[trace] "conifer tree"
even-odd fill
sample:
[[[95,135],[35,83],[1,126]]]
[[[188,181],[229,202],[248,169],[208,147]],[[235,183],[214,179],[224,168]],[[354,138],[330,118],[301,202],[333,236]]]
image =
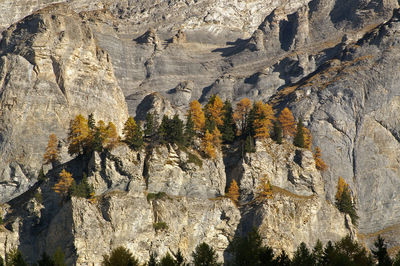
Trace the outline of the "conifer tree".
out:
[[[249,134],[246,138],[246,139],[244,143],[244,152],[247,153],[252,153],[256,151],[255,146],[254,140]]]
[[[96,124],[93,113],[91,113],[90,115],[89,113],[88,120],[88,126],[89,130],[94,130],[96,126],[95,126]]]
[[[378,236],[374,243],[375,249],[376,250],[372,250],[372,253],[375,258],[378,262],[378,266],[392,266],[393,262],[389,255],[387,250],[387,246],[384,241],[384,239],[380,236],[382,235],[378,235]]]
[[[246,131],[246,126],[248,126],[248,121],[250,113],[252,106],[251,101],[247,98],[243,98],[236,106],[235,113],[234,111],[233,117],[237,124],[240,131],[239,133],[244,136],[244,132]]]
[[[44,161],[45,164],[52,163],[52,164],[58,161],[59,159],[58,140],[56,135],[55,134],[51,134],[49,137],[48,144],[45,152],[43,157]]]
[[[222,265],[218,263],[218,255],[217,255],[215,250],[207,244],[203,242],[196,247],[194,252],[192,253],[193,261],[194,266],[220,266]]]
[[[337,207],[341,212],[349,214],[353,224],[357,225],[358,218],[359,218],[356,212],[356,209],[353,203],[349,186],[342,177],[339,177],[337,189],[337,192],[335,196],[336,201],[335,203]]]
[[[300,266],[306,266],[315,265],[315,261],[312,255],[304,242],[302,242],[297,249],[295,253],[292,261],[293,265]]]
[[[297,125],[296,135],[295,136],[293,142],[294,145],[300,148],[304,148],[305,147],[304,132],[304,127],[302,119],[300,119]]]
[[[259,101],[254,104],[254,120],[253,124],[255,136],[255,138],[263,139],[271,137],[270,136],[270,130],[272,126],[273,120],[275,119],[274,114],[274,112],[272,108],[269,104],[264,104],[260,101]]]
[[[146,115],[145,121],[144,132],[144,136],[149,138],[152,137],[155,131],[155,115],[153,113],[149,112]]]
[[[207,156],[210,158],[214,159],[216,157],[216,153],[215,148],[213,145],[214,137],[207,129],[202,140],[201,147],[202,150],[205,154]]]
[[[201,132],[204,129],[205,125],[205,115],[203,111],[200,103],[196,100],[195,100],[190,103],[190,104],[188,112],[188,115],[191,115],[191,117],[193,120],[194,124],[194,128],[197,132]]]
[[[272,185],[267,177],[264,177],[260,179],[260,183],[258,187],[257,186],[258,194],[259,195],[257,195],[259,199],[272,199],[273,197]]]
[[[176,113],[170,122],[169,138],[169,142],[179,144],[183,144],[184,142],[184,126],[183,122]]]
[[[239,187],[235,179],[233,179],[228,190],[227,196],[236,204],[238,203],[239,197],[240,196]]]
[[[282,144],[282,128],[279,121],[277,120],[274,121],[273,134],[273,138],[278,144]]]
[[[286,107],[281,112],[278,118],[279,122],[280,122],[282,129],[283,136],[288,137],[292,137],[295,135],[296,131],[296,125],[295,120],[291,111]]]
[[[223,103],[219,96],[218,95],[214,95],[212,96],[211,96],[208,102],[204,108],[204,113],[207,121],[209,121],[208,124],[211,125],[211,128],[206,128],[210,131],[212,131],[215,127],[219,127],[223,125]]]
[[[81,115],[77,115],[74,120],[71,121],[68,137],[69,146],[68,147],[68,151],[71,156],[76,155],[81,155],[87,152],[88,152],[90,144],[88,140],[89,140],[89,132],[88,121]]]
[[[308,128],[304,127],[303,129],[304,135],[304,148],[305,148],[311,151],[312,145],[312,136],[310,130]]]
[[[138,150],[142,147],[143,143],[143,133],[139,125],[137,125],[135,119],[134,121],[133,117],[129,117],[127,121],[125,122],[123,132],[124,138],[124,142],[125,142],[133,149]]]
[[[71,173],[67,172],[64,168],[61,173],[59,175],[60,177],[59,182],[54,185],[53,189],[56,193],[60,194],[64,197],[66,197],[68,195],[69,189],[71,186],[74,180]]]
[[[185,260],[182,253],[180,249],[178,249],[177,254],[175,256],[176,265],[179,266],[185,266]]]
[[[233,111],[231,103],[229,101],[225,101],[223,108],[223,124],[220,128],[221,133],[223,142],[228,143],[232,143],[235,137],[236,133],[236,125],[233,118]]]
[[[187,145],[191,145],[193,144],[193,140],[196,134],[194,127],[194,123],[190,114],[189,114],[186,121],[184,133],[185,144]]]
[[[112,250],[112,252],[108,255],[103,255],[103,260],[102,265],[105,266],[117,266],[115,265],[122,266],[140,266],[139,262],[128,249],[125,248],[120,246]]]
[[[316,168],[321,171],[325,171],[328,167],[324,161],[322,159],[322,154],[320,149],[317,145],[317,147],[315,147],[314,160],[315,160]]]
[[[109,149],[113,149],[119,142],[119,137],[115,124],[111,122],[109,122],[106,129],[106,140],[105,138],[104,148]]]

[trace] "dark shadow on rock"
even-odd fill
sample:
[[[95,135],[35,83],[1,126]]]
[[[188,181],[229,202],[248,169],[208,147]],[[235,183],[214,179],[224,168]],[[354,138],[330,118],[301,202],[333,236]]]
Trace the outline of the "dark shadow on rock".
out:
[[[230,46],[231,47],[219,48],[212,50],[212,52],[217,52],[221,53],[221,56],[226,57],[228,57],[239,53],[243,51],[247,48],[248,40],[249,39],[240,39],[240,38],[233,42],[227,42],[226,44]]]

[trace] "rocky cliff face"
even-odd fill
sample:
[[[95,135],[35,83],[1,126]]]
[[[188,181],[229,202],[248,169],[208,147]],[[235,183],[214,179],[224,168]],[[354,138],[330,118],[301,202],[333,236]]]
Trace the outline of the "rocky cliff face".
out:
[[[18,246],[30,260],[35,261],[43,250],[51,254],[58,245],[65,251],[68,264],[86,265],[90,263],[101,264],[102,255],[121,245],[133,251],[142,262],[147,260],[152,251],[163,257],[167,252],[175,255],[179,248],[185,256],[189,257],[197,245],[204,241],[217,250],[220,260],[229,259],[231,255],[227,249],[234,236],[246,234],[254,226],[258,227],[265,243],[279,251],[284,248],[290,255],[301,241],[311,246],[319,239],[323,241],[336,240],[350,233],[355,236],[351,223],[330,203],[324,199],[324,192],[321,186],[321,177],[307,151],[295,149],[289,144],[279,147],[283,156],[290,155],[284,160],[271,161],[269,156],[265,154],[266,143],[258,143],[256,152],[239,165],[244,171],[240,180],[241,202],[238,207],[228,198],[224,197],[226,177],[224,164],[221,158],[214,160],[204,159],[190,160],[195,151],[184,151],[172,146],[160,146],[151,151],[134,152],[122,144],[109,153],[96,154],[86,163],[79,160],[72,161],[49,172],[50,179],[5,205],[6,223],[3,233],[7,240],[3,239],[4,249],[2,254],[11,247]],[[84,170],[88,173],[89,182],[93,184],[97,195],[95,203],[79,198],[63,201],[52,189],[62,168],[66,168],[76,176]],[[273,199],[259,200],[255,195],[249,195],[248,191],[258,191],[260,176],[268,172],[255,170],[261,163],[267,169],[282,169],[280,173],[268,173],[274,185]],[[308,183],[299,193],[290,191],[297,183]],[[289,177],[293,171],[289,169],[296,169],[297,181]],[[305,155],[298,161],[293,157],[297,153]],[[42,196],[42,200],[38,202],[38,190]]]
[[[253,225],[277,228],[278,216],[283,215],[289,231],[304,224],[304,232],[282,237],[282,243],[271,241],[272,246],[279,249],[284,243],[291,251],[299,238],[310,244],[316,239],[306,232],[319,232],[324,228],[342,228],[328,236],[334,239],[346,231],[342,217],[324,199],[333,200],[338,177],[342,175],[350,185],[356,198],[360,220],[359,231],[369,244],[377,232],[385,233],[392,247],[399,246],[398,231],[398,170],[399,122],[395,115],[399,108],[397,77],[398,62],[398,13],[392,11],[400,5],[395,0],[379,1],[343,0],[267,1],[125,1],[7,1],[0,4],[0,28],[4,30],[0,47],[0,185],[2,203],[25,191],[34,184],[49,133],[57,133],[63,147],[69,122],[78,112],[86,115],[93,112],[97,120],[114,121],[120,131],[128,113],[143,120],[145,111],[150,109],[169,114],[182,113],[191,99],[205,100],[214,93],[234,102],[244,97],[271,102],[277,110],[289,105],[297,117],[303,117],[313,134],[313,144],[321,147],[329,169],[321,176],[312,166],[310,154],[289,147],[259,146],[256,154],[247,156],[237,164],[224,157],[226,177],[221,169],[222,162],[203,161],[203,167],[189,163],[187,155],[166,147],[146,158],[146,154],[129,152],[126,147],[116,149],[108,158],[97,155],[92,158],[90,179],[99,194],[120,190],[144,204],[143,213],[152,205],[175,204],[190,209],[192,197],[201,200],[204,209],[227,210],[232,217],[238,215],[226,199],[218,206],[203,199],[223,194],[225,183],[240,175],[243,200],[251,200],[255,193],[258,178],[267,175],[279,190],[274,200],[241,211],[239,222],[234,218],[229,233],[214,233],[208,237],[230,239],[236,229],[240,232]],[[63,229],[68,231],[79,222],[76,206],[88,204],[78,200],[67,204],[54,216],[55,206],[46,204],[46,225],[53,225],[36,239],[40,250],[52,247],[61,237],[55,221],[66,220]],[[41,205],[30,201],[24,201],[24,214],[30,219],[16,218],[9,229],[7,246],[19,245],[29,251],[31,238],[18,236],[15,231],[26,232],[28,225],[37,221]],[[68,235],[63,245],[75,261],[90,261],[96,257],[83,258],[91,252],[74,253],[74,235]],[[141,195],[147,189],[152,192],[164,191],[171,196],[158,204],[148,203]],[[103,218],[90,204],[85,215]],[[62,163],[71,160],[63,148]],[[210,214],[211,225],[222,222]],[[207,171],[214,171],[217,178],[213,179],[206,175]],[[291,215],[306,217],[311,211],[312,217],[297,220]],[[156,220],[148,215],[146,228]],[[189,253],[198,239],[186,245]],[[174,248],[179,245],[172,241],[167,245]],[[276,164],[278,158],[289,164]],[[264,236],[266,240],[275,238],[270,234]],[[118,241],[118,236],[112,236],[110,241]],[[110,249],[112,245],[105,245],[103,251]],[[202,179],[198,188],[196,179]],[[149,255],[143,251],[142,259]],[[218,247],[220,254],[225,247]],[[81,251],[83,239],[78,246]]]
[[[5,201],[26,190],[33,182],[42,164],[42,157],[50,134],[55,133],[61,141],[65,139],[70,120],[77,114],[87,115],[93,113],[97,120],[113,121],[121,131],[122,125],[127,118],[127,111],[124,97],[115,79],[109,55],[97,45],[90,28],[72,11],[67,7],[62,5],[49,7],[41,12],[32,15],[20,23],[14,25],[4,32],[1,44],[0,73],[0,152],[2,160],[0,161],[1,199]],[[70,158],[65,152],[61,155],[63,161]]]

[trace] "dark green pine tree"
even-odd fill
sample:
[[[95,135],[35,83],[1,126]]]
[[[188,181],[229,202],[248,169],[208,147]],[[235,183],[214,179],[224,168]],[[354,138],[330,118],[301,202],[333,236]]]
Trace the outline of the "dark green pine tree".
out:
[[[247,153],[251,153],[255,152],[255,145],[253,137],[249,136],[247,136],[244,142],[244,152]]]
[[[168,252],[161,260],[159,264],[161,266],[176,266],[176,262]]]
[[[236,123],[234,122],[233,115],[233,110],[232,105],[229,100],[224,102],[223,111],[224,116],[223,119],[223,124],[219,129],[222,135],[222,138],[223,142],[228,143],[232,143],[236,135]]]
[[[197,246],[195,250],[192,254],[194,266],[219,266],[222,265],[218,263],[218,255],[217,255],[215,250],[207,244],[203,242]]]
[[[95,127],[94,130],[93,138],[92,143],[93,146],[92,147],[94,151],[102,152],[103,150],[103,141],[102,141],[100,129],[97,127]]]
[[[264,247],[262,244],[262,239],[258,232],[256,228],[255,228],[244,237],[242,238],[235,238],[232,244],[233,247],[235,264],[238,265],[272,265],[274,255],[272,249],[268,247]]]
[[[322,242],[318,239],[315,245],[313,250],[312,255],[313,256],[315,261],[315,265],[320,266],[324,265],[323,261],[324,251]]]
[[[283,140],[282,133],[282,128],[278,120],[276,120],[274,121],[273,132],[272,139],[276,141],[278,144],[282,144],[282,138]]]
[[[242,134],[242,138],[247,139],[248,136],[251,136],[251,138],[254,138],[255,134],[254,122],[256,118],[256,109],[254,103],[253,106],[249,113],[246,125]]]
[[[88,117],[88,124],[89,130],[94,130],[96,126],[94,125],[96,124],[93,113],[90,113]]]
[[[152,137],[155,131],[155,116],[153,113],[149,112],[146,115],[145,121],[144,132],[144,136],[150,138]]]
[[[315,265],[315,261],[313,256],[312,255],[304,242],[302,242],[297,249],[293,257],[292,264],[298,266],[306,266]]]
[[[393,263],[392,259],[389,256],[387,251],[387,247],[383,239],[379,234],[375,242],[374,243],[376,250],[372,250],[372,253],[377,261],[379,266],[391,266]]]
[[[344,190],[340,198],[336,200],[335,204],[336,204],[337,207],[341,212],[349,214],[353,224],[357,226],[359,217],[358,217],[355,206],[354,205],[352,201],[350,189],[348,188]]]
[[[195,138],[196,133],[194,129],[194,123],[192,118],[190,114],[189,114],[186,121],[184,133],[185,145],[189,146],[193,144],[194,136]]]
[[[304,129],[303,121],[304,120],[300,119],[297,125],[297,131],[295,136],[293,142],[294,145],[300,148],[304,148],[305,147],[304,140],[304,132],[303,127]]]
[[[158,130],[158,135],[160,143],[166,143],[168,142],[169,120],[168,116],[164,115],[162,119],[162,121]]]
[[[155,253],[151,253],[150,256],[148,263],[147,261],[147,266],[157,266],[158,264],[158,262],[157,262]]]
[[[184,144],[184,136],[183,132],[184,126],[183,122],[179,117],[177,114],[169,121],[169,142],[171,143],[180,144]]]
[[[291,266],[292,264],[292,263],[289,257],[283,249],[279,256],[274,259],[274,266]]]
[[[178,249],[177,253],[175,257],[176,257],[176,265],[179,266],[184,266],[185,264],[185,260],[182,253],[180,249]]]

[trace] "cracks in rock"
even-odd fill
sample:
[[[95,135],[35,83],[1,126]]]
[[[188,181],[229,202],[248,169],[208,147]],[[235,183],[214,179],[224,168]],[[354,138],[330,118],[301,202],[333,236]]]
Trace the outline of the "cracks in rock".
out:
[[[56,78],[56,82],[63,95],[66,97],[66,92],[64,83],[66,82],[64,80],[63,69],[60,63],[52,56],[50,58],[52,62],[53,72]]]

